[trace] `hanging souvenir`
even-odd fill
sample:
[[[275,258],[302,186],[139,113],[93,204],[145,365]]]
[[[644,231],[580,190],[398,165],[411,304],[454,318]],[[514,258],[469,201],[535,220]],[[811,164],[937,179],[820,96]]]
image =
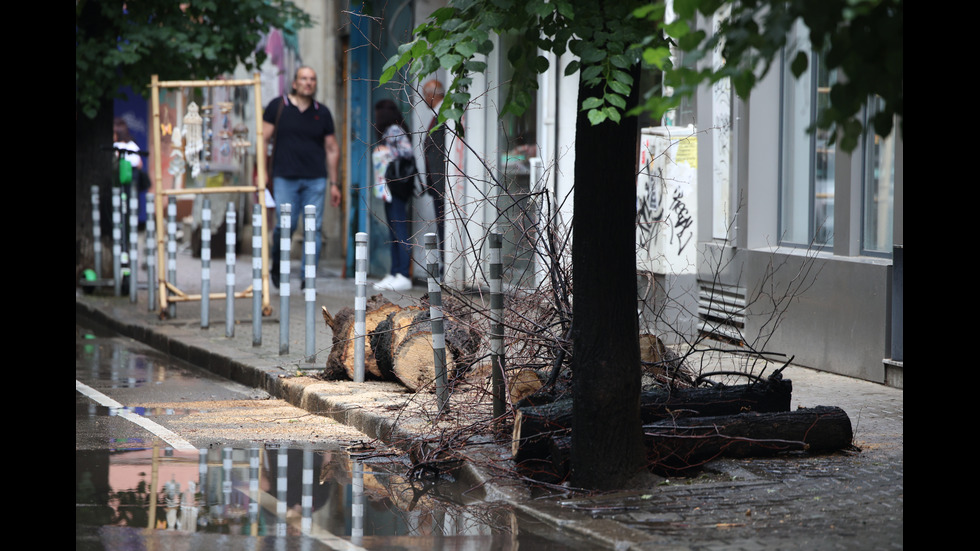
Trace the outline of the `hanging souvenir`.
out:
[[[203,135],[203,120],[199,113],[199,108],[195,102],[191,102],[188,106],[188,111],[183,120],[184,157],[186,162],[190,165],[191,171],[191,175],[194,179],[199,175],[201,167],[200,154],[203,150],[204,146]]]

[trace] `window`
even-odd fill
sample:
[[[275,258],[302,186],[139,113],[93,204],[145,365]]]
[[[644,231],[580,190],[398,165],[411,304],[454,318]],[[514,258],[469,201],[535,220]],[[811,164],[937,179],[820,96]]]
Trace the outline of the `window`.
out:
[[[896,125],[889,136],[883,137],[876,132],[866,134],[863,213],[862,250],[863,254],[891,256],[892,246],[894,190],[895,134],[899,131]],[[868,121],[872,120],[876,106],[873,102],[869,109]]]
[[[792,40],[785,53],[783,75],[781,135],[780,211],[779,215],[780,243],[793,246],[814,246],[820,248],[833,245],[835,168],[835,146],[829,143],[829,132],[821,130],[810,131],[819,113],[828,105],[830,88],[837,80],[837,70],[827,70],[820,55],[810,50],[808,33],[802,23],[798,23],[795,32],[795,45]],[[793,77],[789,65],[800,50],[809,51],[809,69],[797,79]]]

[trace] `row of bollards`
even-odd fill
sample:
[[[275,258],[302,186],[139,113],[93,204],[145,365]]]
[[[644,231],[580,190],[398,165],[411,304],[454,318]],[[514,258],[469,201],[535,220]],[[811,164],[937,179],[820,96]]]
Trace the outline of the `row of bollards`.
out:
[[[448,390],[444,317],[442,301],[437,234],[428,232],[424,237],[430,321],[432,332],[436,395],[441,410],[448,404]],[[502,235],[493,231],[489,236],[490,247],[489,278],[490,290],[492,393],[495,418],[504,414],[504,385],[503,306],[501,253]],[[354,382],[364,382],[365,371],[368,235],[360,231],[355,238],[355,337]],[[306,310],[306,360],[313,364],[316,360],[315,331],[316,270],[315,207],[311,205],[304,208],[304,260],[303,287]],[[262,266],[262,207],[255,204],[252,215],[252,291],[253,347],[262,345],[261,325],[263,296]],[[234,337],[235,326],[234,315],[237,217],[234,203],[230,202],[226,210],[225,253],[226,338]],[[210,198],[204,197],[201,215],[201,329],[210,328],[212,216]],[[289,354],[290,247],[291,239],[289,230],[280,234],[280,355]],[[156,304],[157,280],[157,241],[153,203],[148,201],[146,238],[149,307],[152,311]],[[113,265],[116,296],[121,296],[122,266],[122,214],[120,190],[113,188]],[[170,196],[167,204],[166,281],[176,288],[177,253],[176,232],[176,197]],[[129,260],[138,264],[136,197],[129,204]],[[96,267],[101,265],[101,246],[99,221],[98,186],[93,186],[92,193]],[[292,206],[284,203],[280,208],[280,228],[292,228]],[[136,275],[131,278],[129,293],[131,301],[136,302]],[[168,315],[174,318],[176,305],[170,301]]]

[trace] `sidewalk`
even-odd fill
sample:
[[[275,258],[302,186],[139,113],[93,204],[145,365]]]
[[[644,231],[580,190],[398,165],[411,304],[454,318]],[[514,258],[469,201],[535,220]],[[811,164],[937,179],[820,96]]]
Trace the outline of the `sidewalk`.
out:
[[[903,548],[903,390],[799,367],[789,366],[783,376],[793,382],[792,409],[825,405],[842,407],[853,422],[855,450],[826,456],[714,461],[696,478],[664,482],[655,487],[588,498],[555,496],[549,499],[532,499],[525,488],[471,468],[466,473],[488,487],[486,499],[508,501],[519,510],[612,549],[854,549]],[[280,296],[274,288],[271,297],[272,314],[261,319],[261,344],[253,345],[252,299],[236,299],[234,336],[226,337],[225,300],[210,300],[209,328],[201,329],[201,302],[176,303],[176,317],[163,319],[147,305],[146,271],[140,270],[138,301],[112,296],[111,288],[86,295],[76,288],[76,312],[188,362],[315,412],[324,412],[372,437],[388,443],[410,440],[432,429],[399,415],[407,393],[399,383],[374,381],[358,384],[348,381],[328,382],[295,374],[326,363],[332,337],[321,316],[321,306],[333,314],[354,304],[354,277],[342,278],[342,265],[326,262],[325,275],[317,279],[314,315],[315,363],[307,358],[307,309],[299,283],[299,264],[294,260],[289,315],[289,354],[280,355]],[[177,254],[177,286],[187,294],[200,293],[200,262],[185,249]],[[251,284],[251,256],[238,255],[236,270],[238,292]],[[411,304],[426,292],[422,284],[405,294],[385,292],[386,298],[401,305]],[[212,292],[224,292],[224,258],[212,259]],[[368,280],[368,295],[377,294]]]

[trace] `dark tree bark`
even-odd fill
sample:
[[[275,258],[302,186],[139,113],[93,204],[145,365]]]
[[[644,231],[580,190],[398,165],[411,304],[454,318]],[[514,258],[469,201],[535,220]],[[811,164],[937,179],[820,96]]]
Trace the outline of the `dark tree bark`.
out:
[[[812,453],[825,453],[844,449],[852,444],[853,434],[849,417],[841,408],[832,406],[817,407],[783,412],[753,413],[725,416],[667,419],[644,426],[651,466],[658,474],[673,475],[701,466],[706,462],[719,457],[764,457],[792,451],[804,451]]]
[[[785,412],[790,410],[792,382],[779,376],[757,383],[710,389],[702,388],[646,391],[639,394],[641,424],[651,424],[667,419],[694,417],[729,416],[750,412]],[[573,400],[567,398],[550,403],[516,408],[514,423],[512,452],[515,462],[520,464],[529,460],[545,460],[553,437],[567,437],[573,424]]]
[[[641,380],[638,321],[636,316],[635,217],[636,192],[635,181],[638,122],[635,117],[624,117],[619,124],[608,120],[597,125],[590,124],[586,111],[579,111],[576,127],[576,146],[573,245],[574,328],[572,361],[574,410],[571,460],[572,484],[579,487],[602,490],[620,488],[644,468],[645,462],[639,403]],[[603,92],[580,84],[578,103]],[[636,106],[638,99],[638,86],[634,86],[626,108]],[[637,65],[631,71],[636,83],[639,79],[639,69]]]
[[[112,164],[111,154],[102,147],[112,145],[112,131],[113,103],[111,98],[103,101],[96,118],[90,119],[81,113],[77,104],[76,109],[76,266],[75,280],[77,285],[84,269],[94,269],[94,259],[91,190],[92,185],[100,185],[100,201],[102,205],[101,226],[103,246],[103,265],[100,270],[103,277],[111,277],[111,220],[108,207],[111,196],[108,181]]]

